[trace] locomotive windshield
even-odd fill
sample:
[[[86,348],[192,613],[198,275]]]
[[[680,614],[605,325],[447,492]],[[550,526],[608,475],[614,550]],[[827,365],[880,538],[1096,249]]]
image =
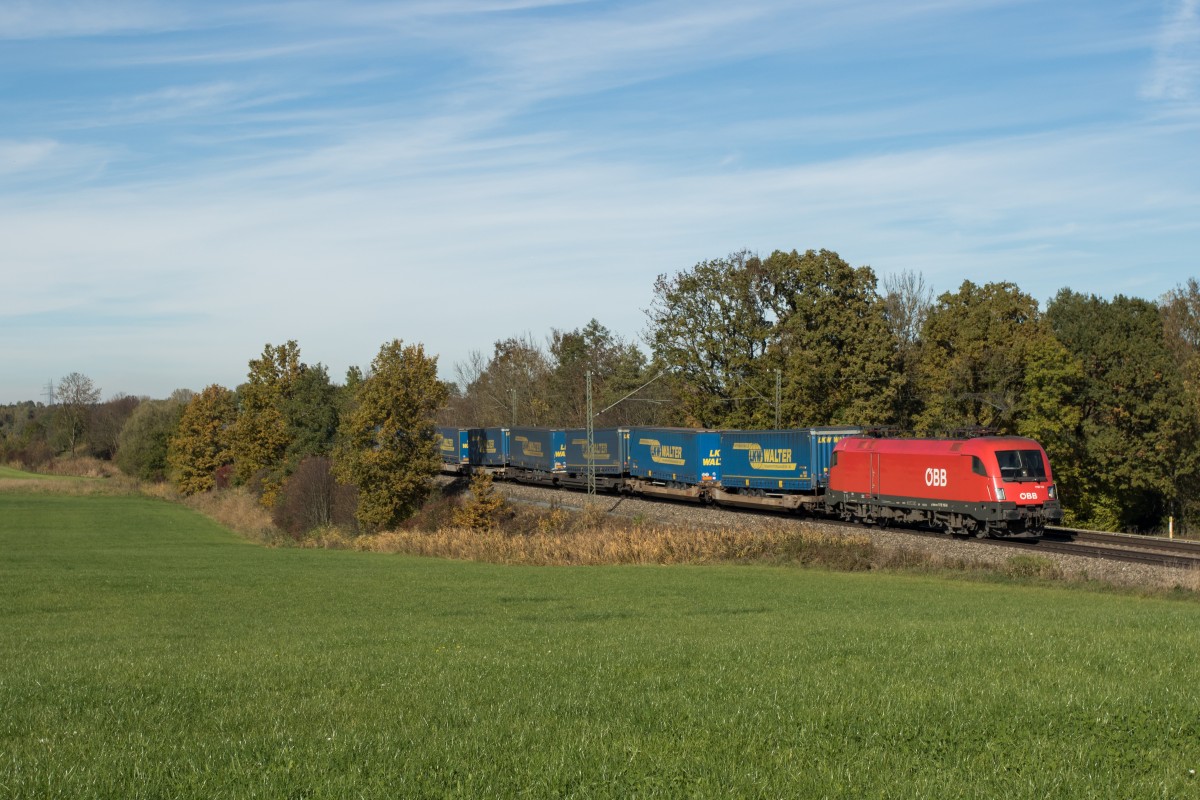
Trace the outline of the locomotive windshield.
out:
[[[1002,478],[1006,480],[1019,481],[1028,480],[1033,481],[1047,479],[1045,465],[1041,452],[1037,450],[1010,450],[996,452]]]

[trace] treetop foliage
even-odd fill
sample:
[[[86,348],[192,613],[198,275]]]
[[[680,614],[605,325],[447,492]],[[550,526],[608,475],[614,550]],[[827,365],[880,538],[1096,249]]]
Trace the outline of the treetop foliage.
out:
[[[437,377],[437,357],[426,357],[422,344],[405,345],[399,339],[383,345],[371,365],[370,373],[357,385],[352,410],[343,417],[340,427],[340,442],[335,450],[334,474],[343,484],[355,484],[358,488],[358,521],[365,530],[378,530],[393,525],[416,511],[429,493],[432,477],[440,471],[441,461],[433,433],[435,417],[448,400],[446,387]]]

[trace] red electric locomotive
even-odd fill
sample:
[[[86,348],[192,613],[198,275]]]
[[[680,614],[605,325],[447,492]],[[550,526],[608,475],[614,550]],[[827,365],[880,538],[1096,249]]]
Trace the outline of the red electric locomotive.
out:
[[[841,440],[834,449],[826,498],[827,508],[844,519],[883,524],[898,522],[926,525],[955,534],[998,537],[1019,534],[1040,534],[1046,524],[1060,521],[1063,515],[1045,450],[1034,440],[1018,437],[982,437],[967,439],[899,439],[852,437]]]

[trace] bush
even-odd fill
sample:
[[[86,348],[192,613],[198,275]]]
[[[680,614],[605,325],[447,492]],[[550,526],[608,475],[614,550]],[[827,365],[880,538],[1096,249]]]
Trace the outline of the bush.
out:
[[[496,529],[505,515],[506,500],[496,492],[492,476],[483,470],[472,475],[470,486],[471,498],[465,502],[454,516],[454,522],[456,526],[473,530],[488,531]]]
[[[160,481],[166,479],[168,468],[168,449],[170,438],[178,427],[184,408],[183,403],[173,400],[149,400],[138,405],[126,422],[119,435],[115,461],[125,474],[145,481]]]
[[[48,442],[39,439],[30,442],[12,454],[25,470],[36,471],[51,462],[54,456],[54,450]]]
[[[352,532],[356,530],[354,519],[356,492],[354,487],[339,484],[333,476],[330,458],[313,455],[302,460],[293,473],[282,484],[278,500],[271,513],[274,523],[293,537],[298,539],[313,530],[340,527]]]

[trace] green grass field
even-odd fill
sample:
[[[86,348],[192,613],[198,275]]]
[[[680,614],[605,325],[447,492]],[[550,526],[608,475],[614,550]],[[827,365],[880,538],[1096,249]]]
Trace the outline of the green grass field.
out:
[[[518,568],[360,553],[258,548],[180,506],[138,497],[32,495],[0,492],[0,798],[487,797],[1191,797],[1200,789],[1200,607],[1196,602],[886,574],[842,574],[774,567]]]
[[[33,473],[21,470],[8,466],[0,465],[0,480],[63,480],[72,481],[85,480],[87,479],[66,476],[48,475]]]

